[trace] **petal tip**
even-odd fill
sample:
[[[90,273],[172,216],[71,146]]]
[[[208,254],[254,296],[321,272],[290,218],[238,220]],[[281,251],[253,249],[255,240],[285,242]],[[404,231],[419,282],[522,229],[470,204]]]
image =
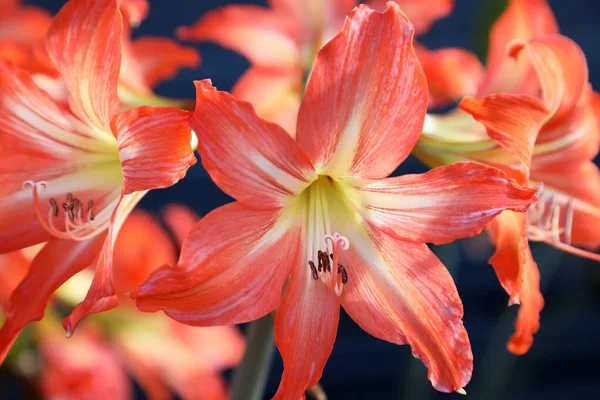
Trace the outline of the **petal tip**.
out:
[[[464,388],[460,388],[454,392],[458,393],[456,394],[465,395],[466,397],[467,393]]]

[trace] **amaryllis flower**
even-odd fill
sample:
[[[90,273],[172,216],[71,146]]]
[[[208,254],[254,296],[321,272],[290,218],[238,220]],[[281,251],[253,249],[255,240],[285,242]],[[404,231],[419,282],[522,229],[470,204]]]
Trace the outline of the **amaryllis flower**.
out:
[[[384,14],[361,5],[352,12],[341,33],[319,52],[300,110],[296,141],[280,127],[257,117],[252,106],[212,87],[210,81],[197,82],[197,106],[190,124],[199,135],[201,160],[214,181],[237,201],[218,208],[199,221],[184,244],[177,266],[162,266],[133,294],[141,311],[162,310],[173,319],[192,325],[234,324],[254,320],[278,308],[275,325],[276,342],[284,361],[284,371],[277,398],[298,398],[319,380],[335,341],[340,305],[363,329],[374,336],[398,344],[411,344],[413,354],[424,361],[435,389],[461,393],[471,376],[472,358],[469,341],[461,320],[463,309],[451,276],[424,242],[441,243],[476,234],[496,215],[506,209],[525,211],[534,198],[535,189],[522,188],[497,169],[474,163],[463,163],[437,169],[425,174],[386,178],[408,156],[421,131],[427,105],[427,85],[412,45],[414,29],[396,3],[390,3]]]
[[[310,73],[317,53],[341,28],[345,17],[358,2],[357,0],[269,0],[270,9],[252,5],[229,5],[203,15],[193,26],[180,28],[177,35],[183,40],[208,40],[241,53],[249,60],[252,66],[239,80],[232,92],[238,98],[252,103],[260,117],[282,125],[291,135],[295,134],[299,106],[307,77]],[[435,20],[449,14],[455,0],[396,0],[415,26],[417,34],[426,31]],[[385,1],[376,0],[364,2],[385,11]]]
[[[565,251],[599,260],[599,256],[573,245],[595,250],[600,244],[600,173],[592,161],[597,153],[600,141],[597,98],[589,86],[586,60],[580,48],[568,38],[558,35],[557,25],[547,4],[542,0],[530,1],[512,0],[508,8],[492,28],[488,64],[481,74],[462,75],[454,69],[443,70],[452,52],[467,54],[464,50],[449,49],[431,53],[429,77],[439,84],[432,89],[439,94],[488,96],[476,98],[467,97],[462,100],[460,108],[445,115],[429,115],[414,154],[431,166],[438,166],[458,161],[478,161],[499,167],[523,184],[539,185],[541,198],[528,215],[506,212],[497,217],[490,227],[490,236],[497,249],[491,260],[501,283],[510,296],[510,304],[521,303],[515,331],[507,347],[515,354],[524,354],[532,345],[533,335],[539,328],[539,314],[544,304],[539,288],[539,272],[530,252],[527,239],[545,242]]]
[[[17,334],[28,322],[41,318],[46,302],[55,289],[71,276],[91,264],[95,265],[96,276],[87,297],[64,323],[70,335],[76,323],[85,315],[114,307],[117,302],[112,277],[112,257],[114,240],[126,216],[148,190],[170,186],[182,178],[195,160],[190,144],[191,132],[187,123],[190,113],[170,107],[143,107],[121,112],[117,92],[121,53],[122,22],[116,0],[70,0],[58,14],[49,30],[46,49],[69,91],[69,107],[59,104],[37,86],[30,75],[9,64],[0,64],[0,254],[44,242],[48,242],[32,261],[28,274],[12,294],[6,320],[0,331],[0,361],[4,356]]]

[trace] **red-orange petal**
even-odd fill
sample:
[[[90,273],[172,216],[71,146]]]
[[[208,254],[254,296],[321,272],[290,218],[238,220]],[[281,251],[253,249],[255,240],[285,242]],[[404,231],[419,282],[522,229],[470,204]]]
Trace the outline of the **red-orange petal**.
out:
[[[506,92],[501,88],[506,88],[506,82],[516,77],[522,70],[511,59],[507,57],[510,45],[514,40],[527,41],[537,37],[541,37],[558,33],[558,26],[551,9],[546,0],[510,0],[508,7],[494,24],[491,31],[487,63],[488,72],[478,95],[486,95],[495,93]]]
[[[196,81],[197,97],[195,112],[189,123],[198,136],[199,142],[198,150],[203,165],[215,183],[224,191],[242,203],[258,209],[275,209],[287,204],[316,178],[316,173],[308,158],[289,135],[281,127],[260,119],[250,104],[237,100],[227,93],[218,91],[207,81]]]
[[[180,248],[196,224],[200,219],[200,217],[194,210],[187,206],[182,204],[169,204],[164,207],[161,214],[166,225],[174,237],[179,248]]]
[[[395,0],[402,10],[412,22],[415,28],[415,34],[420,35],[426,33],[437,20],[446,17],[451,13],[454,6],[454,0]],[[366,2],[370,7],[380,10],[385,10],[388,0],[371,0]]]
[[[293,399],[304,398],[304,392],[316,384],[320,379],[325,365],[332,351],[337,332],[340,308],[339,298],[331,288],[319,280],[313,280],[305,258],[295,265],[283,299],[275,317],[275,340],[282,357],[284,370],[279,387],[274,399]]]
[[[189,167],[197,163],[190,144],[192,137],[191,131],[187,122],[191,116],[190,112],[170,107],[149,107],[145,106],[125,111],[117,115],[112,122],[112,129],[118,141],[119,147],[119,154],[124,177],[124,184],[123,193],[128,194],[138,191],[169,187],[184,177]]]
[[[340,33],[320,51],[308,83],[298,117],[297,142],[305,151],[319,172],[340,176],[350,175],[374,179],[386,177],[410,154],[422,130],[428,99],[426,80],[412,45],[414,31],[411,24],[395,3],[391,3],[384,15],[363,5],[353,10]]]
[[[302,95],[303,79],[303,73],[301,69],[291,69],[252,67],[238,80],[232,91],[233,96],[241,100],[251,103],[256,111],[257,115],[266,120],[277,124],[286,130],[291,136],[295,137],[299,109]]]
[[[147,312],[162,310],[173,319],[191,325],[203,326],[236,324],[256,319],[274,310],[280,302],[282,288],[293,265],[297,265],[300,255],[300,221],[289,221],[281,220],[280,210],[272,211],[255,210],[236,202],[217,208],[199,221],[184,244],[178,265],[174,267],[164,266],[154,271],[142,286],[135,291],[133,295],[140,310]]]
[[[102,234],[83,242],[79,242],[68,240],[51,239],[33,260],[28,273],[11,295],[9,302],[6,319],[0,331],[0,362],[1,364],[12,344],[22,329],[30,322],[39,320],[43,317],[47,302],[57,288],[72,276],[84,268],[92,264],[101,248],[103,242],[106,235]]]
[[[549,113],[542,102],[528,95],[497,94],[481,98],[466,97],[459,105],[462,109],[473,116],[473,118],[485,126],[488,135],[508,151],[516,156],[519,161],[518,169],[520,173],[516,180],[521,184],[526,184],[529,176],[529,170],[535,142],[538,134],[543,125],[547,120]]]
[[[515,323],[515,332],[511,337],[508,343],[507,347],[510,352],[517,355],[523,355],[529,350],[533,343],[533,335],[538,332],[540,325],[540,313],[544,306],[544,300],[540,290],[540,274],[537,265],[533,259],[531,253],[527,251],[524,265],[523,266],[523,282],[520,293],[520,304],[516,322]]]
[[[122,27],[121,16],[115,0],[69,0],[56,16],[49,30],[46,46],[49,55],[64,80],[68,90],[70,107],[76,115],[89,125],[110,132],[110,122],[120,109],[120,104],[117,95],[117,86],[121,60],[121,43]]]
[[[349,250],[341,253],[340,261],[346,268],[348,281],[342,294],[342,305],[353,320],[367,332],[376,337],[393,343],[410,345],[414,356],[422,360],[429,371],[428,377],[436,390],[447,392],[458,392],[470,381],[473,365],[473,358],[467,333],[462,323],[463,307],[452,278],[444,266],[425,244],[410,243],[397,240],[378,230],[370,230],[362,233],[355,231],[348,235],[351,244]]]
[[[231,5],[205,13],[192,27],[180,27],[177,32],[179,39],[184,40],[212,41],[242,54],[253,64],[271,67],[293,67],[300,64],[301,56],[297,41],[298,22],[285,14],[254,5]]]
[[[492,265],[501,284],[510,297],[510,303],[515,304],[520,302],[519,298],[523,280],[523,267],[527,259],[527,255],[530,251],[527,236],[527,214],[509,211],[505,211],[496,217],[489,226],[490,241],[496,246],[496,251],[488,262]]]
[[[0,254],[0,309],[6,309],[11,294],[26,275],[29,269],[30,261],[25,256],[23,251],[15,251],[8,253]]]
[[[445,244],[464,237],[472,236],[482,231],[494,216],[507,209],[522,212],[526,211],[534,200],[537,189],[520,187],[514,180],[507,178],[505,173],[495,168],[476,163],[464,162],[436,168],[424,174],[408,175],[384,179],[358,188],[363,206],[361,212],[374,229],[378,229],[397,239],[417,243]]]
[[[472,96],[476,95],[480,84],[484,74],[484,67],[476,56],[472,53],[460,48],[446,48],[432,51],[428,50],[422,46],[415,46],[419,59],[421,63],[428,82],[430,95],[429,104],[431,108],[441,107],[453,102],[460,100],[463,96]]]
[[[11,5],[5,0],[2,3],[2,9],[0,17],[0,40],[11,39],[27,45],[34,45],[36,42],[43,41],[45,37],[52,20],[51,14],[42,8],[29,5],[25,5],[20,1],[15,1]]]
[[[148,0],[119,0],[119,6],[120,10],[123,15],[124,19],[130,24],[128,25],[135,27],[141,24],[141,23],[147,16],[149,12],[149,4]]]

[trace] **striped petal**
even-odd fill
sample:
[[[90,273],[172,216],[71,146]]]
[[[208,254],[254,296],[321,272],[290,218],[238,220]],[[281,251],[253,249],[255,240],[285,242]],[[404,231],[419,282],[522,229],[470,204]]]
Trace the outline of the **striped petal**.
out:
[[[373,227],[397,239],[418,243],[429,243],[440,244],[449,243],[457,239],[478,234],[497,215],[506,209],[523,212],[527,210],[535,197],[536,189],[522,188],[498,169],[480,164],[466,162],[433,169],[425,174],[415,175],[406,175],[385,179],[359,188],[363,216]]]
[[[412,45],[414,31],[411,24],[396,4],[391,2],[388,10],[383,14],[361,5],[351,13],[342,31],[320,51],[305,92],[298,119],[297,142],[311,159],[319,173],[337,176],[355,176],[374,179],[388,176],[409,154],[421,133],[427,106],[427,87],[424,75]]]
[[[317,176],[307,157],[290,136],[280,127],[258,118],[250,104],[238,101],[226,92],[218,92],[209,81],[196,82],[197,96],[196,109],[189,123],[198,136],[199,142],[198,150],[203,165],[214,181],[222,190],[244,204],[260,209],[276,209],[291,202],[296,194],[301,193]]]
[[[147,312],[162,310],[170,317],[185,324],[202,326],[235,324],[254,320],[274,310],[279,304],[284,283],[288,277],[292,266],[297,264],[300,256],[300,221],[288,220],[281,216],[281,210],[263,211],[252,209],[236,202],[218,208],[199,221],[184,244],[178,265],[174,267],[166,265],[154,271],[142,286],[135,291],[133,295],[140,310]]]
[[[413,23],[417,36],[426,33],[437,20],[448,16],[452,11],[454,4],[454,0],[395,0],[402,10]],[[388,0],[372,0],[367,2],[368,5],[376,9],[385,10]]]

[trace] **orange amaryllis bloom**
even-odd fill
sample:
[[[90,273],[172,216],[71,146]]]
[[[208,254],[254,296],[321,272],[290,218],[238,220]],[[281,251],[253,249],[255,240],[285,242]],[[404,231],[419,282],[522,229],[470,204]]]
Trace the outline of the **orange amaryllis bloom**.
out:
[[[251,62],[252,66],[239,80],[232,92],[235,97],[252,103],[260,117],[279,124],[291,134],[295,134],[298,112],[306,79],[312,68],[317,51],[341,29],[345,17],[359,1],[356,0],[269,0],[270,9],[252,5],[230,5],[205,14],[193,26],[180,28],[177,35],[183,40],[208,40],[241,53]],[[425,32],[435,20],[449,14],[455,0],[396,0],[415,25],[417,33]],[[385,11],[385,1],[375,0],[366,3]]]
[[[96,276],[85,300],[66,321],[67,333],[71,333],[76,323],[85,315],[114,307],[117,303],[112,277],[112,257],[114,240],[126,216],[148,190],[170,186],[179,180],[196,161],[190,145],[191,131],[187,123],[191,113],[170,107],[142,107],[121,112],[117,92],[121,53],[122,23],[116,0],[70,0],[55,18],[48,34],[46,49],[69,90],[69,108],[57,103],[36,85],[29,74],[4,63],[0,64],[0,243],[0,254],[48,241],[32,262],[28,274],[11,296],[7,318],[0,332],[0,360],[4,357],[16,335],[29,322],[40,318],[48,298],[65,280],[88,265],[95,264]]]
[[[452,69],[442,70],[452,52],[467,54],[464,50],[451,49],[430,53],[429,79],[440,84],[432,88],[440,98],[466,95],[487,96],[478,98],[467,97],[460,103],[460,108],[445,115],[429,115],[414,154],[432,167],[459,161],[479,161],[501,168],[521,182],[540,186],[541,200],[527,215],[505,212],[495,219],[488,232],[498,249],[490,260],[503,286],[510,296],[510,304],[521,303],[515,331],[507,347],[515,354],[524,354],[533,343],[533,335],[539,328],[539,315],[544,303],[539,288],[539,271],[531,255],[527,239],[546,242],[562,250],[596,259],[600,256],[573,246],[578,245],[590,249],[600,246],[600,173],[592,160],[597,153],[600,141],[597,99],[589,87],[586,60],[580,48],[568,38],[558,35],[557,25],[547,4],[542,0],[529,1],[513,0],[492,29],[487,68],[479,75],[461,75]]]
[[[248,322],[279,308],[275,321],[276,343],[284,359],[284,372],[277,398],[298,398],[318,381],[335,341],[340,305],[366,331],[376,337],[398,344],[410,344],[415,355],[426,363],[433,386],[441,391],[462,393],[471,376],[472,358],[469,341],[461,320],[464,311],[450,275],[424,242],[443,243],[478,233],[496,215],[506,209],[525,211],[535,197],[535,189],[522,188],[495,168],[468,162],[434,170],[426,174],[386,178],[409,154],[421,131],[427,105],[427,84],[412,45],[414,29],[397,4],[390,2],[385,14],[360,5],[350,15],[341,33],[319,52],[299,113],[297,135],[295,140],[280,127],[258,118],[251,105],[213,88],[209,81],[197,82],[197,106],[190,123],[202,143],[199,150],[203,164],[215,182],[237,201],[212,211],[198,223],[184,244],[177,267],[165,266],[153,272],[134,295],[141,311],[162,310],[177,321],[200,326]]]

